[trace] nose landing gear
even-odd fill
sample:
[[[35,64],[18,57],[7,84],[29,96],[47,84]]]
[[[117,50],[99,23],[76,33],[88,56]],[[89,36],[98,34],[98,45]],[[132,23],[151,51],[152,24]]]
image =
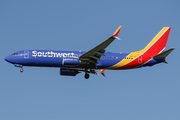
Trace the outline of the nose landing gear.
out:
[[[15,67],[20,67],[20,69],[21,67],[20,72],[23,72],[23,66],[19,64],[14,64]]]
[[[22,69],[21,67],[20,72],[23,72],[23,68]]]

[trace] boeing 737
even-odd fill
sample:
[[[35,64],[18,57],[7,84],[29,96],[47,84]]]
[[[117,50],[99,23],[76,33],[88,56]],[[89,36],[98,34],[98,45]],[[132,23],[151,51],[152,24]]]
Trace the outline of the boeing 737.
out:
[[[118,28],[113,35],[103,42],[97,46],[87,52],[75,51],[65,51],[43,50],[25,50],[16,52],[11,55],[8,56],[4,59],[8,62],[14,64],[15,67],[21,67],[20,72],[23,72],[23,66],[46,67],[56,67],[60,68],[60,75],[69,76],[75,76],[79,73],[81,72],[85,72],[85,76],[84,76],[87,80],[89,77],[89,73],[98,75],[98,71],[96,70],[99,70],[101,75],[105,76],[104,72],[106,69],[111,70],[121,70],[138,68],[148,66],[152,66],[156,64],[164,62],[164,63],[168,63],[164,59],[176,48],[172,48],[168,50],[164,51],[168,38],[171,28],[172,27],[164,27],[152,40],[144,49],[137,51],[129,53],[115,53],[107,52],[105,51],[106,47],[116,39],[119,39],[118,35],[121,29],[122,25],[118,27]]]

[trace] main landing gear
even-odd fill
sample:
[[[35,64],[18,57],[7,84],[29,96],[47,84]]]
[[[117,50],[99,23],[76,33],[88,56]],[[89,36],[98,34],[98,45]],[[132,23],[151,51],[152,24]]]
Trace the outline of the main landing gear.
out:
[[[85,79],[88,79],[90,75],[87,73],[85,73],[85,77],[84,75]]]
[[[86,64],[85,73],[85,77],[84,75],[85,79],[88,79],[90,75],[88,74],[88,70],[89,66],[87,65]]]

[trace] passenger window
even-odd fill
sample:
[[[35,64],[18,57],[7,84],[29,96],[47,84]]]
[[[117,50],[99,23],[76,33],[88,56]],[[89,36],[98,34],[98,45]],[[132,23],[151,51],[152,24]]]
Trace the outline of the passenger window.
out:
[[[14,53],[11,55],[18,55],[18,53]]]

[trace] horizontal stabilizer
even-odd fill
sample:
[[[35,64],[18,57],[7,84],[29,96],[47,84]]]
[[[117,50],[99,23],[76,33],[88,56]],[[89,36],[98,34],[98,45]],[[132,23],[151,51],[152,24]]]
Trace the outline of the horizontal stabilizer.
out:
[[[153,57],[155,59],[164,59],[176,48],[172,48],[159,54]],[[166,60],[165,63],[167,63]]]

